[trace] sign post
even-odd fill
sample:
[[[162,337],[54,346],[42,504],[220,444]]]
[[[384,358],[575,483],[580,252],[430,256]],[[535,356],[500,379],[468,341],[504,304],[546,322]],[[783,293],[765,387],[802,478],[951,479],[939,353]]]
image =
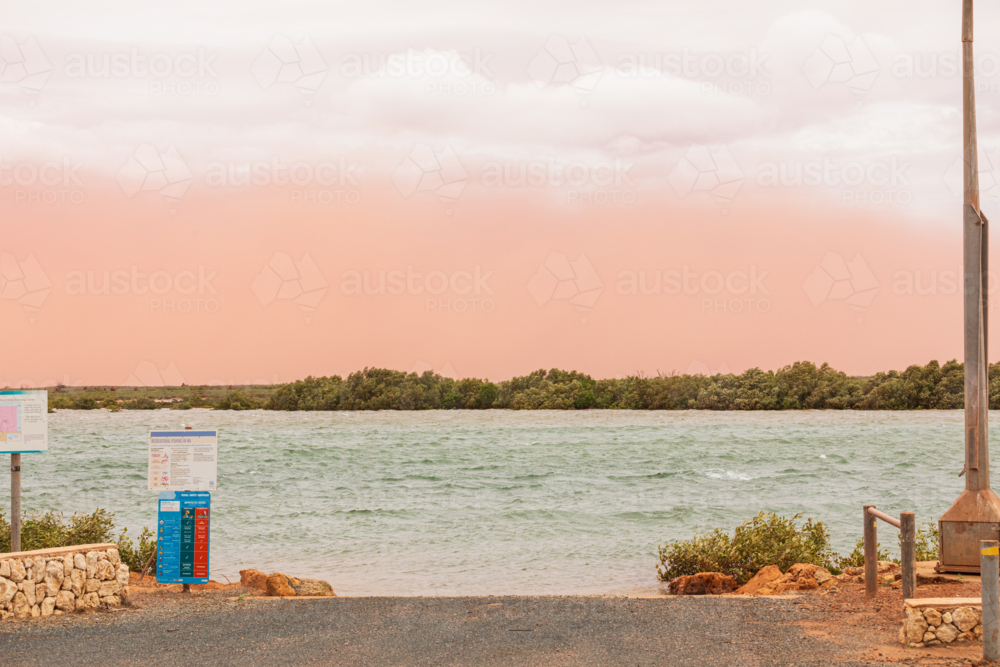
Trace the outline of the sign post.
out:
[[[11,552],[21,551],[21,453],[42,453],[48,451],[48,398],[46,390],[0,390],[0,453],[9,453],[11,458]]]
[[[11,552],[19,552],[21,543],[21,453],[11,453]]]
[[[182,583],[186,592],[190,584],[204,584],[209,582],[210,520],[211,494],[217,487],[218,432],[213,430],[185,430],[181,431],[150,431],[149,436],[148,467],[148,489],[159,491],[157,526],[156,571],[157,582],[171,584]]]

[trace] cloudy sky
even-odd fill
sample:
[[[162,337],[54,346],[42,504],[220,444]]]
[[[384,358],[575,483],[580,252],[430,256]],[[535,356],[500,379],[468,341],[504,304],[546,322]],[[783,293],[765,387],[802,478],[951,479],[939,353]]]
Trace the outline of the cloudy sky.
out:
[[[598,376],[773,368],[808,359],[858,374],[961,356],[959,3],[768,2],[448,3],[199,2],[140,7],[133,2],[5,2],[0,37],[0,194],[3,226],[0,307],[10,353],[0,363],[2,385],[279,382],[376,366],[502,379],[543,367],[573,368]],[[977,17],[977,86],[984,210],[995,218],[1000,190],[1000,48],[1000,13],[985,5]]]

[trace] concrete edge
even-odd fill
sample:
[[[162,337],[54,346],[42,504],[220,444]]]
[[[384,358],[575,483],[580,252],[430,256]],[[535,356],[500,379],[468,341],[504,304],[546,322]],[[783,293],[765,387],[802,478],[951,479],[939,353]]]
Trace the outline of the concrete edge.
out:
[[[310,596],[283,596],[249,595],[244,596],[243,601],[258,600],[300,600],[323,599],[380,599],[384,598],[465,599],[510,598],[609,598],[632,599],[703,599],[708,598],[718,600],[736,599],[775,600],[791,600],[800,597],[795,595],[772,595],[768,596],[748,595],[701,595],[693,596],[645,595],[603,595],[599,594],[585,595],[561,595],[557,594],[543,595],[493,595],[442,595],[438,596],[416,595],[412,596],[358,595]],[[226,597],[227,600],[238,601],[239,597]]]
[[[91,544],[27,551],[0,553],[0,561],[29,557],[65,555],[91,551],[105,551],[112,548],[117,550],[118,545],[114,543],[107,543],[105,544]]]
[[[974,607],[981,608],[982,603],[981,598],[913,598],[904,600],[904,607],[909,607],[915,609],[922,609],[931,608],[938,609],[947,608]]]
[[[244,596],[242,601],[255,600],[303,600],[326,599],[335,599],[339,596],[334,595],[332,596],[270,596],[262,595],[260,596]],[[235,601],[239,601],[239,597],[228,597],[227,600]]]

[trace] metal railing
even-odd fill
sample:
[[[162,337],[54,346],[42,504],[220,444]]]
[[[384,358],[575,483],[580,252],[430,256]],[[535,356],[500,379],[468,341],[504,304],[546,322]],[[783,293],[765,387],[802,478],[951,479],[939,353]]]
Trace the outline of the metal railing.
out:
[[[916,535],[915,514],[911,512],[902,512],[898,520],[876,509],[876,505],[864,505],[863,511],[864,529],[864,572],[866,597],[873,598],[877,596],[878,588],[877,519],[880,519],[900,530],[902,582],[902,596],[904,600],[913,598],[916,585],[916,565],[915,542]]]

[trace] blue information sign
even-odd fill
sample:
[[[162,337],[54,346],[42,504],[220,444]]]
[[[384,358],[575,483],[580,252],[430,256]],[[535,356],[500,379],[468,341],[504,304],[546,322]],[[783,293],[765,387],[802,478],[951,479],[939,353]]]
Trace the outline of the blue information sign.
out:
[[[161,491],[159,497],[157,559],[157,583],[205,584],[209,581],[210,514],[211,494],[206,491]]]

